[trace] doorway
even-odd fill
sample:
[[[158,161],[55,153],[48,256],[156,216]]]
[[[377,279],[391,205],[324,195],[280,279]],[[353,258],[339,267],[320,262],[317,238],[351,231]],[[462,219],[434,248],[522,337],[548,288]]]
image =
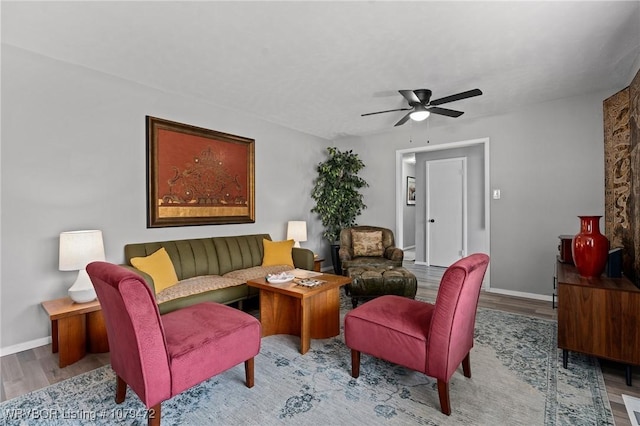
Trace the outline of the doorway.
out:
[[[463,257],[466,253],[466,178],[467,174],[465,157],[458,157],[439,160],[430,160],[426,162],[426,245],[426,263],[430,266],[446,267]]]
[[[465,255],[470,253],[479,252],[490,254],[490,143],[489,137],[455,142],[429,145],[420,147],[396,150],[396,244],[400,247],[406,247],[403,236],[405,229],[405,222],[408,218],[412,222],[407,224],[407,229],[413,228],[415,233],[416,253],[415,264],[427,267],[427,254],[426,239],[427,229],[426,184],[426,160],[431,160],[461,157],[467,157],[466,199],[467,221],[464,233],[466,240],[466,246],[463,250]],[[407,171],[407,158],[415,156],[417,160],[415,164],[416,190],[416,205],[410,207],[415,209],[415,219],[406,215],[405,196],[403,182],[406,178]],[[490,266],[485,275],[483,289],[490,288]]]

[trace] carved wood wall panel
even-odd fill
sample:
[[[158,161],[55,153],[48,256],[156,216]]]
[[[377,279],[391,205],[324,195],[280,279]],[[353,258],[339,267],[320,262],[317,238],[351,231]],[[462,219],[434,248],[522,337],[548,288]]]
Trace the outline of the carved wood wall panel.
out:
[[[640,93],[640,71],[630,86],[615,94],[603,102],[604,116],[605,180],[605,234],[609,240],[612,248],[623,247],[623,269],[626,276],[636,283],[640,280],[640,260],[636,254],[640,254]]]
[[[633,276],[627,274],[636,284],[640,283],[640,70],[633,80],[629,88],[629,117],[630,139],[630,162],[631,176],[630,195],[628,201],[628,210],[633,214],[630,218],[633,240],[633,249],[630,254],[633,262]]]

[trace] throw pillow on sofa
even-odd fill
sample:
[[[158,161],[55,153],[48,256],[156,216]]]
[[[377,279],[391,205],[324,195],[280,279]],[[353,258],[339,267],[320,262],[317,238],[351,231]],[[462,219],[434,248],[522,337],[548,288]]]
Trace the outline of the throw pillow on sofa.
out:
[[[164,247],[148,256],[144,257],[135,257],[130,259],[131,264],[138,269],[150,275],[153,278],[156,295],[163,290],[177,283],[178,279],[172,262]]]
[[[293,239],[282,241],[271,241],[263,238],[263,243],[264,253],[262,266],[287,265],[294,266],[292,255],[292,250],[294,243]]]

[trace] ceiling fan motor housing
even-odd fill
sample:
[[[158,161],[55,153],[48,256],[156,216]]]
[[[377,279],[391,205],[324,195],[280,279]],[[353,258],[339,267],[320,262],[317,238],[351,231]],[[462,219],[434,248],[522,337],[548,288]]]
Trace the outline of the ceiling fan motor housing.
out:
[[[427,106],[430,100],[432,93],[432,91],[427,89],[415,89],[414,92],[416,96],[419,100],[422,105]],[[414,106],[416,105],[411,105]]]

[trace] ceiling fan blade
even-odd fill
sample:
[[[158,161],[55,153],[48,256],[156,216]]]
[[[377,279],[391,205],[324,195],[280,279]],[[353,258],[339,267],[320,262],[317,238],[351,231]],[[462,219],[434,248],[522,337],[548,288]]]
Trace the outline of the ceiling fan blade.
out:
[[[482,91],[478,89],[474,89],[467,91],[463,92],[438,99],[431,101],[429,105],[439,105],[464,99],[476,96],[482,95]]]
[[[410,108],[403,108],[399,109],[396,109],[381,111],[369,113],[361,114],[362,117],[366,116],[384,113],[400,111],[406,111],[412,109]]]
[[[438,107],[431,107],[427,108],[427,110],[432,113],[452,117],[457,117],[461,116],[464,112],[449,109]]]
[[[409,113],[408,113],[394,125],[395,126],[393,127],[402,125],[409,120],[411,112]]]
[[[399,90],[399,93],[408,101],[411,106],[415,103],[421,103],[420,100],[413,90]]]

